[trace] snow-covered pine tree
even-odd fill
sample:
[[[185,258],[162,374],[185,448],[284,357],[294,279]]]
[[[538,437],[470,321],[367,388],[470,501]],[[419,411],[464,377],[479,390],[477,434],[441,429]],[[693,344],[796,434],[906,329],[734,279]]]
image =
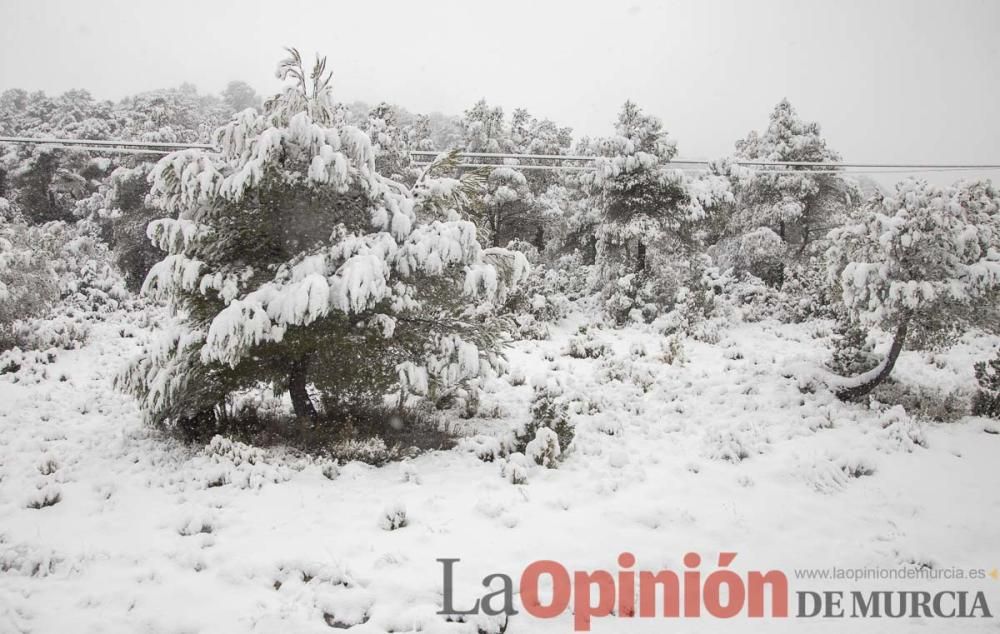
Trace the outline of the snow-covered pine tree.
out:
[[[899,183],[893,196],[876,196],[867,205],[858,221],[831,231],[828,274],[831,282],[838,286],[842,300],[852,320],[868,328],[879,326],[893,333],[893,341],[886,357],[878,366],[843,385],[838,394],[843,400],[862,398],[889,376],[905,342],[938,343],[966,327],[1000,328],[997,310],[1000,294],[1000,195],[988,181],[961,182],[946,188],[911,179]]]
[[[108,185],[102,193],[105,199],[103,213],[110,218],[112,235],[111,244],[117,262],[131,291],[138,292],[152,266],[162,258],[162,252],[151,243],[146,234],[146,228],[150,221],[164,216],[164,212],[157,208],[148,206],[146,201],[150,186],[147,178],[153,167],[152,163],[142,163],[134,168],[121,167],[112,172]]]
[[[215,133],[219,154],[190,149],[164,157],[153,170],[153,195],[158,205],[174,217],[151,222],[147,233],[168,255],[152,269],[143,287],[147,293],[169,300],[179,319],[119,377],[120,387],[137,397],[148,419],[153,423],[189,425],[212,421],[228,395],[264,385],[289,392],[296,416],[314,421],[320,417],[312,394],[319,394],[329,419],[336,419],[337,408],[381,402],[389,391],[426,396],[439,402],[472,393],[479,378],[502,365],[495,325],[490,319],[491,301],[500,301],[527,272],[524,257],[501,249],[482,251],[473,224],[458,219],[456,209],[468,195],[468,182],[436,177],[428,168],[412,189],[377,174],[371,142],[359,128],[338,124],[324,58],[307,74],[296,51],[279,66],[279,78],[293,80],[284,92],[266,102],[263,115],[245,110]]]
[[[481,206],[476,215],[486,244],[497,246],[504,244],[516,235],[510,230],[517,224],[530,218],[532,192],[523,173],[511,167],[498,167],[485,171],[486,189]],[[485,100],[481,100],[464,113],[463,123],[465,152],[511,153],[515,151],[510,128],[505,119],[503,109],[499,107],[490,107]]]
[[[597,262],[607,288],[613,289],[609,307],[619,321],[626,319],[632,311],[639,310],[645,319],[652,317],[658,292],[650,287],[669,273],[661,265],[690,255],[697,242],[695,223],[706,216],[706,208],[730,197],[727,180],[714,174],[692,178],[669,164],[676,153],[676,144],[663,129],[660,119],[644,113],[633,102],[626,102],[617,120],[614,135],[591,144],[591,151],[599,157],[593,171],[584,172],[579,179],[584,190],[590,193],[601,212],[601,222],[598,229]]]
[[[994,358],[974,364],[974,372],[979,388],[973,399],[972,410],[973,415],[1000,418],[1000,351]]]
[[[873,351],[873,346],[868,340],[868,331],[857,322],[852,320],[845,314],[840,314],[833,328],[833,351],[828,366],[834,372],[842,376],[852,376],[867,372],[878,364],[878,360]]]
[[[506,166],[492,168],[487,172],[486,191],[480,213],[481,225],[488,235],[489,243],[495,246],[505,245],[516,238],[532,243],[539,251],[545,247],[545,226],[548,220],[546,203],[538,198],[550,187],[557,185],[562,177],[554,171],[523,171],[517,169],[518,159],[508,158],[496,161]],[[508,124],[500,107],[492,108],[482,99],[464,113],[465,151],[472,152],[557,155],[567,153],[571,143],[571,130],[546,119],[536,119],[524,109],[515,109]]]
[[[371,140],[375,157],[376,170],[381,174],[398,182],[410,184],[420,171],[411,165],[409,136],[399,124],[396,108],[390,104],[382,102],[369,110],[363,130]]]
[[[233,112],[238,112],[248,108],[257,108],[261,105],[261,100],[254,89],[244,81],[235,80],[229,82],[221,95],[223,100],[229,109]]]
[[[554,170],[525,170],[524,174],[530,192],[529,217],[518,224],[522,225],[517,237],[527,240],[539,251],[545,250],[552,241],[550,235],[562,216],[561,208],[553,205],[554,201],[564,199],[566,188],[574,182],[570,173]],[[548,119],[538,119],[522,108],[514,111],[511,124],[511,137],[515,153],[555,156],[568,154],[572,144],[572,131],[570,127],[560,126]]]
[[[855,184],[836,174],[817,174],[813,168],[807,166],[784,169],[779,172],[767,172],[739,167],[724,161],[719,165],[730,177],[735,199],[725,219],[719,251],[723,265],[730,265],[739,273],[748,272],[774,285],[780,285],[786,263],[813,254],[809,248],[843,220],[848,211],[861,203],[860,194]],[[771,113],[769,125],[762,135],[753,130],[745,139],[737,141],[734,158],[738,160],[823,162],[839,161],[841,157],[827,146],[818,123],[802,121],[787,100],[781,100]]]

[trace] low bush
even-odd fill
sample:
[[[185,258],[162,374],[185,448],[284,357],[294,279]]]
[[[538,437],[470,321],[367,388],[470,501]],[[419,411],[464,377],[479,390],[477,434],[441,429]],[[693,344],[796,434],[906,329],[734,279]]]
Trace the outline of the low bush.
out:
[[[1000,352],[994,358],[988,361],[984,361],[974,364],[975,374],[979,388],[973,398],[972,407],[972,414],[980,416],[986,416],[994,418],[1000,418]]]

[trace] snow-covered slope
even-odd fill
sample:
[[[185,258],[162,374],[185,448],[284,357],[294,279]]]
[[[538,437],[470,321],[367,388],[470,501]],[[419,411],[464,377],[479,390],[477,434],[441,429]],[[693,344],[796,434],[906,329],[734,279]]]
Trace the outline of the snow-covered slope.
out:
[[[483,594],[482,577],[498,571],[516,577],[535,559],[554,559],[573,569],[615,569],[619,552],[633,552],[641,569],[681,568],[684,552],[699,551],[712,571],[718,551],[737,551],[735,570],[784,570],[792,588],[855,589],[794,579],[793,568],[878,566],[995,567],[1000,561],[996,539],[1000,502],[995,474],[1000,438],[987,419],[969,418],[950,424],[916,421],[898,408],[880,411],[840,403],[829,394],[804,392],[787,367],[823,360],[826,343],[822,327],[747,323],[722,332],[717,343],[685,341],[685,361],[664,362],[663,337],[645,329],[590,330],[589,342],[603,352],[595,359],[566,355],[577,329],[570,322],[555,330],[552,341],[516,343],[508,355],[519,386],[502,379],[491,386],[483,410],[495,410],[499,417],[456,423],[465,434],[502,435],[527,420],[533,381],[557,381],[581,403],[573,448],[558,469],[532,468],[524,485],[502,479],[498,462],[483,462],[470,450],[477,442],[378,468],[350,462],[331,480],[324,476],[322,464],[302,457],[217,443],[214,452],[184,446],[144,429],[134,404],[111,389],[111,378],[148,332],[112,321],[96,326],[88,346],[0,377],[0,632],[324,632],[357,624],[352,632],[498,632],[501,620],[449,623],[441,616],[442,568],[438,558],[456,558],[455,605],[461,608]],[[681,621],[594,619],[594,632],[735,631],[842,631],[837,621],[685,619]],[[932,363],[918,353],[903,353],[898,376],[926,385],[972,384],[970,358],[985,358],[997,340],[970,337]],[[847,624],[863,631],[996,631],[996,620],[943,621],[874,619]],[[511,617],[506,632],[572,632],[572,614],[541,621],[522,613]],[[386,515],[405,512],[406,526],[388,531]],[[972,586],[1000,597],[1000,583],[989,579]]]

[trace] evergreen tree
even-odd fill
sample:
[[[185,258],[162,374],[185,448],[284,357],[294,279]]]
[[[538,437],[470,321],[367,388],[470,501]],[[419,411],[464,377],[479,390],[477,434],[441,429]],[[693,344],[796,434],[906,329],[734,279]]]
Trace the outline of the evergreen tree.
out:
[[[265,385],[288,392],[298,418],[316,422],[321,416],[312,394],[318,394],[329,419],[343,408],[380,402],[389,391],[425,396],[439,403],[474,399],[478,378],[500,367],[496,325],[492,319],[492,301],[501,302],[527,272],[523,256],[500,249],[481,251],[473,224],[458,219],[457,210],[470,196],[468,181],[436,178],[432,166],[410,189],[377,173],[371,140],[358,128],[339,124],[323,59],[307,74],[296,51],[279,66],[279,78],[293,80],[284,92],[266,102],[263,115],[244,110],[215,134],[219,155],[190,149],[161,159],[152,173],[153,196],[161,209],[174,217],[151,222],[148,235],[169,254],[154,266],[145,283],[145,292],[170,300],[179,323],[140,356],[120,378],[120,386],[137,397],[151,422],[192,426],[213,421],[228,395]]]
[[[939,343],[966,327],[1000,328],[997,310],[1000,294],[1000,195],[988,181],[962,182],[950,187],[939,187],[911,179],[897,184],[895,195],[871,199],[858,222],[831,231],[828,270],[831,282],[836,284],[851,320],[865,327],[881,327],[893,333],[893,342],[883,362],[844,387],[838,394],[845,399],[862,398],[889,376],[906,341],[920,345]]]
[[[492,168],[487,171],[485,195],[480,213],[483,226],[493,246],[505,245],[516,238],[530,242],[538,249],[544,248],[545,226],[549,219],[549,209],[540,197],[547,189],[560,183],[563,178],[554,172],[518,170],[517,165],[522,161],[511,158],[499,160],[506,166]],[[482,99],[464,114],[465,152],[560,155],[567,153],[571,142],[571,129],[557,126],[553,121],[536,119],[523,109],[515,109],[509,122],[505,119],[503,110],[498,107],[492,108]]]
[[[975,375],[979,388],[973,400],[972,415],[989,416],[995,418],[1000,418],[1000,352],[993,359],[976,363],[974,367]]]
[[[782,168],[779,172],[740,167],[723,161],[719,168],[730,177],[735,200],[728,210],[724,223],[721,248],[722,264],[731,266],[739,272],[748,272],[774,285],[780,285],[786,264],[799,258],[821,252],[821,248],[810,249],[814,243],[819,243],[829,230],[841,223],[850,210],[860,202],[860,194],[856,186],[839,175],[814,173],[818,168],[806,166]],[[735,160],[751,161],[836,162],[841,157],[827,146],[818,123],[801,121],[787,100],[782,100],[771,113],[769,126],[762,135],[754,131],[736,143]]]
[[[868,332],[857,323],[843,315],[837,320],[834,330],[834,349],[829,366],[836,373],[843,376],[853,376],[867,372],[879,364],[874,354],[872,345],[868,340]]]
[[[367,120],[362,130],[370,137],[375,157],[375,167],[379,173],[397,181],[411,184],[419,174],[419,170],[413,167],[409,152],[411,148],[409,136],[399,123],[396,108],[384,102],[369,110]]]
[[[261,100],[254,89],[248,84],[242,81],[230,81],[222,93],[223,100],[231,111],[238,112],[248,108],[259,108]]]
[[[698,244],[697,233],[698,222],[705,217],[707,208],[730,197],[725,179],[712,175],[693,179],[669,165],[676,152],[676,145],[663,129],[660,120],[644,113],[633,102],[626,102],[618,118],[614,136],[599,140],[591,148],[599,157],[593,171],[583,173],[580,179],[582,185],[592,196],[601,213],[597,237],[597,261],[606,290],[614,289],[608,306],[620,322],[638,309],[647,320],[674,297],[668,283],[674,265],[688,262]]]

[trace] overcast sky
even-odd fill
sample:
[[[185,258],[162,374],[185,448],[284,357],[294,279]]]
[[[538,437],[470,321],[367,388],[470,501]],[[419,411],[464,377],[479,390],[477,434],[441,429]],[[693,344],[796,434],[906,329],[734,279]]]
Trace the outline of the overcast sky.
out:
[[[1000,0],[883,1],[759,1],[739,0],[654,2],[605,0],[600,2],[384,0],[378,2],[206,0],[1,0],[0,5],[0,90],[13,87],[54,92],[86,87],[95,97],[116,99],[134,92],[192,82],[202,91],[219,92],[230,79],[243,79],[268,95],[278,86],[273,71],[285,44],[329,56],[338,100],[393,101],[412,111],[459,113],[481,97],[510,110],[517,106],[574,128],[576,134],[606,134],[622,102],[629,98],[663,119],[684,157],[715,157],[731,151],[734,140],[766,125],[768,113],[777,101],[787,96],[803,117],[820,122],[831,145],[849,159],[860,161],[1000,162]]]

